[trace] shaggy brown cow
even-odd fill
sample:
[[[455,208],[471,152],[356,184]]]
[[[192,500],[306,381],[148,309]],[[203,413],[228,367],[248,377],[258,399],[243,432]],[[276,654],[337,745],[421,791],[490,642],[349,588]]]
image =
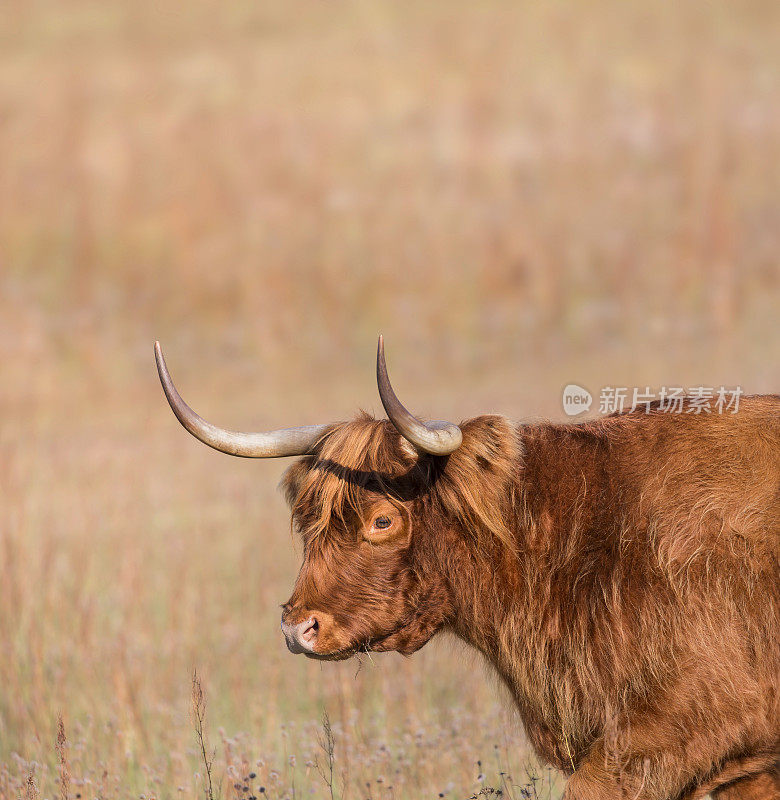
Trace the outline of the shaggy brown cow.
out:
[[[571,800],[692,800],[711,792],[717,800],[780,800],[780,396],[745,397],[737,414],[662,413],[657,407],[578,424],[514,424],[499,416],[482,416],[460,424],[423,423],[401,406],[387,379],[381,340],[377,367],[381,398],[391,421],[362,416],[350,422],[258,434],[236,434],[211,426],[189,409],[176,392],[157,346],[157,365],[170,404],[183,426],[208,445],[239,456],[305,455],[288,469],[283,484],[304,544],[304,561],[290,600],[285,604],[282,625],[290,650],[323,659],[342,659],[365,650],[413,653],[438,632],[446,629],[478,649],[496,670],[514,698],[533,746],[540,756],[571,776],[565,794]]]

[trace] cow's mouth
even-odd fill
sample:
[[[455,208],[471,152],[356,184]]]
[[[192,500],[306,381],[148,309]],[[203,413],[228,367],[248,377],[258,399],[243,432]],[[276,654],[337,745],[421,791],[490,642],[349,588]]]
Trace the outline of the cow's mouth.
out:
[[[422,647],[433,635],[432,631],[422,635],[412,623],[401,623],[392,631],[337,650],[326,652],[308,651],[304,653],[308,658],[321,661],[342,661],[363,653],[396,651],[405,655],[409,655]]]
[[[363,650],[356,648],[350,648],[326,653],[306,652],[303,654],[309,659],[321,661],[342,661],[350,658]]]
[[[308,658],[321,661],[343,661],[361,653],[369,653],[375,650],[379,646],[380,651],[388,648],[381,648],[381,643],[394,634],[389,635],[375,638],[359,644],[327,652],[319,652],[315,651],[305,652],[304,655]]]

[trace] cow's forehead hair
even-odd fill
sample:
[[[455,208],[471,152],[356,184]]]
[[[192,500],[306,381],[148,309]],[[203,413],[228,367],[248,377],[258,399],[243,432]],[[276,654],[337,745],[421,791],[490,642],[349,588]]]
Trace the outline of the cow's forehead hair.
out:
[[[357,418],[349,422],[335,423],[318,442],[314,453],[299,459],[288,468],[281,483],[291,509],[294,521],[311,536],[323,533],[334,521],[346,524],[356,515],[360,518],[367,503],[383,496],[399,501],[411,498],[414,486],[419,480],[417,460],[402,445],[400,436],[388,421],[376,419],[362,412]]]
[[[367,499],[378,494],[402,502],[416,500],[415,512],[440,515],[449,524],[456,525],[475,542],[497,541],[512,552],[516,549],[516,538],[508,526],[512,526],[512,500],[519,490],[520,462],[523,451],[517,426],[499,415],[486,415],[462,422],[463,444],[446,458],[416,454],[411,451],[390,422],[361,413],[355,420],[332,425],[316,445],[313,453],[298,460],[286,471],[282,484],[296,525],[305,531],[307,538],[313,538],[335,525],[349,530],[354,528],[355,516],[362,517]],[[490,555],[488,547],[478,551]]]

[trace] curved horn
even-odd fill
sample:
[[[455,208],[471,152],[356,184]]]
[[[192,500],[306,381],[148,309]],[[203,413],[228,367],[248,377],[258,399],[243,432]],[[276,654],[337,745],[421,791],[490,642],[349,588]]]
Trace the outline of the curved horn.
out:
[[[183,427],[197,439],[215,449],[228,454],[243,457],[277,457],[303,455],[310,453],[312,448],[328,429],[329,425],[317,425],[253,433],[236,432],[219,428],[204,420],[185,403],[174,386],[163,357],[159,342],[155,342],[155,357],[160,380],[167,399],[174,413]]]
[[[462,444],[462,434],[460,428],[453,423],[442,421],[423,422],[413,415],[401,404],[392,387],[387,372],[384,351],[383,335],[379,335],[377,361],[377,380],[380,397],[388,417],[399,432],[421,452],[442,456],[450,454]]]

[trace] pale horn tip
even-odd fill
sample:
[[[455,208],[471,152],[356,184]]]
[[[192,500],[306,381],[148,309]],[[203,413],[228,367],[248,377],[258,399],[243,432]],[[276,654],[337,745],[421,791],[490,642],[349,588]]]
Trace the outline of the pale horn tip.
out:
[[[381,373],[384,373],[386,380],[386,371],[384,347],[384,341],[383,334],[378,334],[377,353],[377,378],[380,383],[382,382]]]
[[[155,340],[154,347],[155,361],[161,380],[165,386],[164,376],[167,371],[167,369],[159,340]]]

